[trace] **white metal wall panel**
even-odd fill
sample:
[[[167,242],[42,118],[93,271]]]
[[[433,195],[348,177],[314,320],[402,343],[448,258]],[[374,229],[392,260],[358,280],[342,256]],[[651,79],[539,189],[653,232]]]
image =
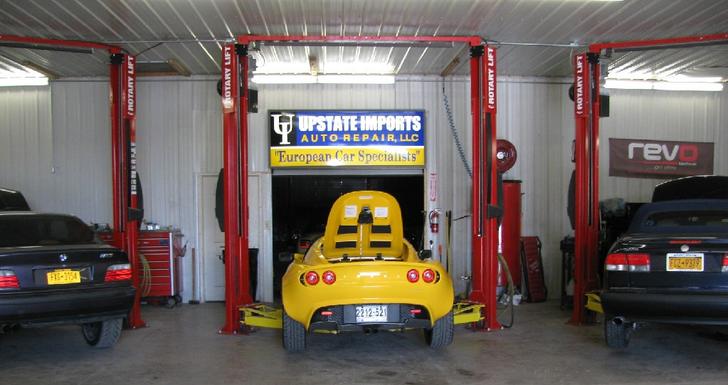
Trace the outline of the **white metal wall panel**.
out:
[[[51,122],[51,96],[50,87],[20,87],[16,88],[0,88],[0,186],[19,190],[23,192],[32,191],[40,193],[31,195],[25,195],[31,207],[44,207],[53,197],[53,191],[43,184],[42,179],[51,175],[52,165]]]

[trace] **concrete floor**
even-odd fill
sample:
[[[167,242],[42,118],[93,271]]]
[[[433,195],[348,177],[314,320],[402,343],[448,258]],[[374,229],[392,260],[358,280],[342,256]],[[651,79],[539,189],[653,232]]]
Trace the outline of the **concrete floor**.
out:
[[[147,328],[124,332],[118,344],[112,349],[98,350],[87,347],[77,327],[60,327],[41,329],[21,329],[0,336],[0,385],[19,384],[189,384],[204,385],[227,384],[479,384],[725,384],[728,380],[728,339],[714,329],[670,326],[652,326],[637,332],[628,351],[614,352],[605,347],[600,326],[575,327],[564,324],[570,314],[559,310],[557,303],[525,304],[517,308],[516,323],[513,329],[490,333],[473,332],[458,326],[453,345],[440,353],[426,347],[420,332],[334,335],[314,335],[305,354],[289,355],[282,349],[278,330],[259,330],[248,336],[225,336],[215,333],[222,324],[223,304],[185,305],[172,309],[148,306],[143,308],[143,315],[148,324]]]

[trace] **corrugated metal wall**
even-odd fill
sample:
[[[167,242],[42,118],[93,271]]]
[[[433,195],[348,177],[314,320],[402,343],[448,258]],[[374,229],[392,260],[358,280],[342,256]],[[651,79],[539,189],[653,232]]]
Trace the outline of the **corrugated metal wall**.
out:
[[[50,88],[10,88],[0,90],[0,185],[21,189],[37,210],[71,212],[88,221],[108,223],[111,219],[108,87],[104,81],[55,81]],[[261,202],[251,202],[252,226],[261,229],[250,243],[261,248],[261,282],[271,280],[270,172],[268,168],[266,110],[282,108],[371,109],[425,109],[427,120],[427,174],[438,173],[438,201],[427,207],[454,211],[453,240],[454,276],[459,291],[465,284],[458,278],[469,270],[470,182],[455,149],[442,104],[442,84],[438,79],[418,78],[387,85],[280,85],[258,86],[260,113],[251,115],[250,134],[251,170],[259,180]],[[221,122],[219,98],[215,90],[215,79],[194,78],[178,80],[140,80],[138,94],[138,158],[145,194],[146,218],[153,222],[180,227],[192,245],[197,247],[196,175],[217,172],[221,165]],[[559,294],[560,264],[559,239],[571,232],[565,212],[573,133],[573,106],[566,96],[567,85],[539,79],[512,78],[499,82],[498,136],[512,141],[518,149],[518,163],[505,177],[523,180],[523,235],[539,235],[543,241],[546,276],[553,299]],[[716,173],[728,174],[728,155],[719,150],[728,146],[728,93],[675,93],[644,91],[612,91],[612,117],[603,120],[601,142],[606,144],[609,137],[648,138],[711,141],[716,142]],[[607,148],[602,149],[602,196],[646,200],[657,181],[607,177]],[[469,154],[470,132],[469,84],[464,79],[451,79],[444,85],[454,112],[456,128]],[[191,258],[185,258],[185,299],[191,298]],[[273,299],[270,288],[260,287],[263,300]]]

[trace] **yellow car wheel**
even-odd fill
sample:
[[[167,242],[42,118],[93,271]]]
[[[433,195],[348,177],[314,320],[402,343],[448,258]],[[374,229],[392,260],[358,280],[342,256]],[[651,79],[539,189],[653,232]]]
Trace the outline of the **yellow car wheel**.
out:
[[[289,352],[295,353],[304,351],[306,347],[306,342],[307,334],[304,325],[299,322],[292,319],[288,315],[284,309],[283,316],[283,344],[285,349]]]
[[[446,347],[452,343],[454,332],[454,323],[453,314],[452,311],[436,321],[433,328],[424,330],[425,339],[431,348],[437,349]]]

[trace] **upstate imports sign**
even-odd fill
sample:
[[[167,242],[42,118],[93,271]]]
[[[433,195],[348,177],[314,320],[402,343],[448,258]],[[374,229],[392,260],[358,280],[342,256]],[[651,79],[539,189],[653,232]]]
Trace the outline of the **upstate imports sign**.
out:
[[[388,111],[383,110],[357,111],[288,111],[269,111],[270,143],[270,159],[272,168],[299,167],[384,166],[424,166],[425,121],[423,111]]]
[[[677,176],[702,175],[713,174],[714,150],[714,143],[695,142],[662,141],[647,139],[621,139],[609,138],[609,175],[639,178],[673,178]]]

